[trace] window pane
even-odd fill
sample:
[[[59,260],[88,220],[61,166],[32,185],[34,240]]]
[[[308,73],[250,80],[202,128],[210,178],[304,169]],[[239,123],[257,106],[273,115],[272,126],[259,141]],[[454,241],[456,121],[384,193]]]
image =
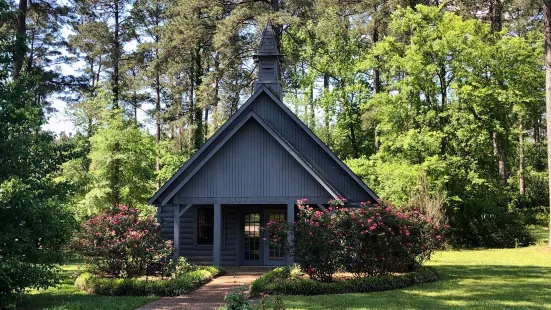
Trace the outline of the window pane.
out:
[[[213,236],[214,210],[209,208],[203,208],[198,210],[197,227],[197,244],[213,244]]]

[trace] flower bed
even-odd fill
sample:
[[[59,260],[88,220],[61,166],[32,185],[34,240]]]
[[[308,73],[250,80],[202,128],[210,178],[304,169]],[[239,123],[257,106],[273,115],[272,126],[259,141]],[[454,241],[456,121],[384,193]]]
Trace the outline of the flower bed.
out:
[[[162,296],[175,296],[189,293],[218,276],[225,272],[222,268],[207,266],[196,266],[191,270],[172,278],[165,279],[155,278],[146,279],[142,278],[131,278],[127,279],[115,278],[105,278],[86,272],[81,274],[76,278],[75,283],[76,287],[91,294],[114,296],[147,296],[151,295]]]
[[[266,273],[251,284],[251,296],[259,296],[260,294],[287,295],[319,295],[332,294],[355,293],[364,293],[398,289],[418,284],[434,282],[439,279],[438,275],[435,269],[428,267],[421,267],[412,272],[401,274],[396,274],[367,277],[355,278],[331,282],[327,283],[304,278],[291,276],[291,269],[288,267],[280,267]]]

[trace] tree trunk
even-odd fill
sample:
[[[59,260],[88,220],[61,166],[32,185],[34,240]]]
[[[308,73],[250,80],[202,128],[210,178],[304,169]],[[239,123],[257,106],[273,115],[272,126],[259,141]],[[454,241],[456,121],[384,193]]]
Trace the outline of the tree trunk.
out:
[[[506,154],[505,156],[506,148],[506,139],[503,135],[496,132],[492,132],[492,139],[494,156],[497,158],[498,167],[498,171],[499,181],[502,186],[507,186],[508,182],[508,179],[506,165]]]
[[[310,107],[309,113],[310,115],[308,116],[309,124],[309,128],[312,130],[314,130],[315,124],[315,113],[314,94],[314,82],[312,81],[309,88],[309,109]]]
[[[161,139],[161,102],[160,98],[161,94],[160,83],[160,76],[159,72],[155,72],[155,108],[156,114],[155,112],[156,130],[156,144],[157,148],[156,155],[156,169],[157,175],[160,171],[160,161],[159,146]],[[157,178],[157,189],[161,188],[161,180]],[[156,51],[156,58],[157,56],[157,49]]]
[[[195,76],[194,80],[195,80],[196,95],[195,104],[195,111],[194,109],[195,117],[194,117],[196,124],[195,140],[194,143],[195,149],[199,149],[203,143],[204,139],[203,126],[203,108],[198,104],[199,102],[197,99],[198,95],[197,92],[202,82],[202,64],[200,51],[200,47],[197,45],[195,53],[195,70],[194,72]]]
[[[493,33],[502,31],[502,23],[503,5],[502,0],[490,0],[489,7],[489,12],[491,31]]]
[[[502,186],[507,186],[507,182],[506,151],[506,146],[508,139],[508,135],[502,136],[504,135],[494,131],[492,134],[492,140],[494,151],[494,155],[497,160],[498,168],[499,181]],[[502,25],[503,5],[502,0],[490,0],[489,5],[490,31],[494,33],[502,31]],[[503,127],[506,128],[506,122],[503,122]],[[503,117],[507,118],[507,114]]]
[[[329,106],[326,101],[324,104],[324,118],[326,135],[325,139],[325,143],[330,146],[330,141],[331,137],[330,132],[330,110]],[[327,94],[329,90],[329,76],[326,72],[323,77],[324,79],[323,86],[325,95],[326,94]]]
[[[547,136],[548,177],[548,187],[550,210],[551,212],[551,0],[543,0],[544,22],[544,29],[545,51],[545,63],[546,71],[545,75],[546,79],[546,114]],[[551,218],[550,216],[549,229],[549,242],[548,246],[551,247]]]
[[[381,82],[380,81],[380,73],[379,69],[375,67],[374,69],[373,67],[373,94],[374,96],[380,93]],[[381,145],[380,138],[380,133],[377,127],[377,125],[375,122],[374,127],[375,127],[374,132],[374,138],[375,150],[377,151],[379,150]],[[379,35],[378,26],[376,22],[377,21],[375,21],[373,33],[373,44],[375,45],[379,40]],[[379,60],[379,56],[376,56],[377,63]]]
[[[27,30],[26,19],[28,8],[28,4],[27,0],[20,0],[19,5],[17,17],[15,50],[13,57],[13,75],[14,79],[18,78],[22,69],[26,51],[26,32]]]
[[[213,103],[213,131],[217,131],[220,126],[220,112],[218,111],[219,97],[219,92],[220,74],[219,69],[220,71],[219,65],[220,67],[219,60],[219,55],[216,55],[214,64],[215,68],[214,94]]]
[[[120,90],[119,85],[120,79],[119,64],[122,52],[121,49],[122,48],[120,40],[120,15],[119,0],[114,0],[114,39],[113,68],[113,79],[112,83],[113,97],[113,108],[116,109],[119,107],[119,92]]]
[[[521,119],[519,131],[520,131],[519,138],[519,191],[520,195],[524,196],[525,194],[525,166],[524,159],[525,161],[524,154],[524,130],[522,122],[522,119]]]

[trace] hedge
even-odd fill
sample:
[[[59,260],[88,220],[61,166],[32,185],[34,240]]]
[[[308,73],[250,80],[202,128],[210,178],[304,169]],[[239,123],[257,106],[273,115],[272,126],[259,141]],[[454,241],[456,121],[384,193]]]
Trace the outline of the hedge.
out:
[[[99,277],[86,272],[79,275],[75,281],[75,287],[92,294],[112,296],[147,296],[151,295],[162,296],[175,296],[190,293],[201,285],[210,281],[215,277],[226,272],[221,268],[209,266],[210,267],[198,267],[194,270],[183,274],[175,278],[156,280],[135,279],[105,278]]]
[[[418,284],[434,282],[440,279],[435,269],[428,267],[421,267],[414,271],[404,274],[357,278],[327,283],[301,278],[294,279],[290,278],[288,268],[280,267],[268,272],[256,280],[251,285],[251,296],[257,296],[262,293],[280,295],[319,295],[332,294],[355,293],[364,293],[398,289]]]

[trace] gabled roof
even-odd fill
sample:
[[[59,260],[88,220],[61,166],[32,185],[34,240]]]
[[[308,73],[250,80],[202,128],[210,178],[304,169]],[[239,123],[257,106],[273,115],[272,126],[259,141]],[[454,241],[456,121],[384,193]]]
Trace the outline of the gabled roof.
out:
[[[173,176],[149,199],[148,203],[154,205],[165,205],[179,190],[222,145],[248,120],[252,117],[257,121],[319,182],[331,195],[336,196],[340,195],[313,167],[309,162],[305,159],[273,128],[257,114],[248,107],[262,94],[266,94],[302,128],[351,178],[375,200],[378,199],[374,192],[345,165],[313,132],[278,98],[265,86],[261,86],[230,118]],[[184,171],[195,165],[184,177],[183,175]],[[216,146],[212,144],[219,139],[221,139]],[[171,188],[171,186],[178,180],[179,180],[177,185]],[[157,201],[163,194],[162,201]]]

